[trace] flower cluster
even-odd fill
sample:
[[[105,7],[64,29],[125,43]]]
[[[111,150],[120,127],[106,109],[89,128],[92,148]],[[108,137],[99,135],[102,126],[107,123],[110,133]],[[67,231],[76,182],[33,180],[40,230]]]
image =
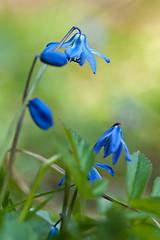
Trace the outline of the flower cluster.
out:
[[[47,64],[60,67],[66,65],[69,61],[78,63],[82,67],[87,59],[91,67],[94,74],[96,73],[96,62],[95,58],[93,54],[96,54],[103,58],[107,63],[110,63],[110,60],[102,54],[95,50],[88,47],[86,36],[80,32],[75,34],[67,41],[59,42],[54,42],[48,43],[46,47],[43,51],[40,56],[41,61]],[[127,147],[123,139],[123,135],[120,123],[116,123],[110,128],[105,132],[101,136],[93,148],[93,149],[97,155],[100,151],[103,146],[104,158],[106,158],[111,154],[113,155],[112,160],[114,165],[116,164],[120,156],[123,148],[125,152],[125,157],[127,161],[132,161]],[[41,100],[37,98],[35,98],[29,101],[28,106],[31,116],[33,120],[41,129],[46,130],[54,125],[53,122],[53,118],[52,113],[48,106]],[[88,177],[91,183],[101,179],[101,177],[99,173],[93,165],[90,171]],[[103,169],[109,172],[114,177],[114,170],[109,165],[97,163],[95,161],[94,165]],[[64,53],[56,50],[61,48],[65,48]],[[60,182],[59,186],[65,181],[65,175]]]

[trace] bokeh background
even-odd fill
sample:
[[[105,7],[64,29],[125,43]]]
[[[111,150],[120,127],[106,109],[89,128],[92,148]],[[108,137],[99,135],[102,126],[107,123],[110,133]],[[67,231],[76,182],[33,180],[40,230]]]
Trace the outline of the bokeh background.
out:
[[[160,138],[160,30],[160,1],[138,0],[83,0],[79,1],[71,0],[37,0],[33,1],[15,0],[0,0],[0,108],[1,112],[0,123],[0,143],[2,144],[9,126],[19,107],[25,83],[34,55],[41,53],[48,42],[53,41],[60,41],[73,25],[80,27],[87,36],[89,46],[101,52],[111,60],[110,65],[96,55],[97,67],[97,74],[93,74],[88,62],[82,67],[75,63],[68,64],[62,68],[47,67],[38,86],[32,97],[39,97],[49,105],[53,112],[55,126],[47,132],[43,131],[35,125],[27,110],[19,142],[18,147],[26,149],[49,157],[56,153],[55,144],[56,138],[64,145],[68,146],[64,132],[59,119],[63,121],[93,146],[101,134],[116,122],[121,122],[125,140],[131,153],[139,150],[149,158],[153,165],[153,170],[147,191],[150,192],[154,177],[160,175],[160,150],[159,146]],[[125,173],[126,165],[123,154],[114,169],[116,173],[114,179],[107,173],[101,170],[102,176],[109,178],[108,193],[121,198],[125,197]],[[18,154],[16,160],[16,170],[25,183],[32,185],[40,164],[37,160]],[[45,191],[53,189],[61,179],[60,175],[48,169],[40,189]],[[112,166],[111,157],[104,160],[102,153],[95,159],[99,162],[106,163]],[[38,62],[33,74],[33,79],[42,63]],[[14,194],[20,194],[19,190],[15,185]]]

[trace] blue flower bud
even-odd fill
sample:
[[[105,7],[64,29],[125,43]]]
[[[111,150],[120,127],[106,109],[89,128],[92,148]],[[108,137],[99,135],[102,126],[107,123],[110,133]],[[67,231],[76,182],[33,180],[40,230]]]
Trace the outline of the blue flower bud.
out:
[[[66,55],[64,53],[60,52],[56,52],[52,51],[53,49],[54,48],[50,48],[53,46],[49,46],[47,47],[46,47],[42,53],[41,52],[40,59],[41,61],[47,64],[60,67],[61,66],[66,65],[68,63],[68,59]]]
[[[46,130],[54,125],[53,120],[53,118],[52,113],[50,109],[43,101],[38,98],[33,98],[35,99],[30,100],[28,104],[28,106],[31,116],[33,120],[36,124],[39,127],[44,130]]]
[[[52,226],[47,239],[48,240],[52,239],[54,236],[58,235],[58,231],[57,226],[56,228],[53,224]]]

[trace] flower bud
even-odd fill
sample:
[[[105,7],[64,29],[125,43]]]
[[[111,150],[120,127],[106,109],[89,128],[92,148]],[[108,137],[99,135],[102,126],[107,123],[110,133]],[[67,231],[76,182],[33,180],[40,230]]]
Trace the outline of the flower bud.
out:
[[[56,228],[53,224],[52,226],[47,239],[48,240],[52,239],[54,236],[58,235],[58,231],[57,226]]]
[[[53,120],[53,118],[52,113],[50,109],[43,101],[38,98],[33,98],[35,99],[30,100],[28,104],[29,111],[33,120],[36,124],[39,127],[44,130],[46,130],[54,125]]]
[[[59,67],[67,64],[68,63],[68,59],[66,55],[65,54],[61,52],[57,52],[51,51],[48,49],[46,49],[51,47],[49,46],[50,47],[46,47],[40,56],[40,60],[44,63],[55,66]]]

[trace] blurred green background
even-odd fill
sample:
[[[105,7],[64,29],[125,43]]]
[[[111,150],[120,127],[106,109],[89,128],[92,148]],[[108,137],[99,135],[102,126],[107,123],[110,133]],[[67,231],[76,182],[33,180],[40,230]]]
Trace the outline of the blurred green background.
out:
[[[106,64],[104,60],[96,55],[97,67],[97,74],[93,74],[88,62],[82,67],[72,62],[63,68],[56,68],[48,66],[33,96],[40,98],[49,105],[53,112],[55,127],[47,131],[42,131],[33,123],[27,110],[18,146],[40,154],[48,158],[56,152],[54,145],[57,137],[64,145],[67,141],[59,119],[63,121],[83,137],[93,146],[101,134],[116,122],[121,122],[125,141],[131,153],[139,150],[150,159],[153,165],[153,171],[148,189],[150,191],[154,176],[159,175],[160,169],[159,159],[160,153],[159,143],[160,139],[160,34],[159,28],[160,24],[160,1],[138,0],[101,0],[97,1],[89,0],[82,1],[68,0],[39,0],[34,1],[14,0],[1,0],[0,5],[0,107],[1,111],[0,132],[0,143],[2,144],[7,130],[20,104],[25,83],[34,55],[42,52],[48,42],[53,41],[60,41],[73,25],[78,26],[87,37],[89,46],[101,52],[111,60],[111,64]],[[102,175],[110,179],[108,190],[110,194],[122,197],[126,194],[124,189],[125,179],[125,163],[124,152],[114,169],[116,173],[114,178],[110,177],[108,173],[101,171]],[[16,165],[20,175],[28,184],[32,184],[39,162],[30,158],[18,155]],[[42,184],[42,189],[49,190],[56,186],[62,176],[49,169],[45,176],[45,185]],[[107,163],[112,166],[111,157],[104,160],[102,153],[95,159],[99,162]],[[38,62],[33,75],[35,76],[42,63]]]

